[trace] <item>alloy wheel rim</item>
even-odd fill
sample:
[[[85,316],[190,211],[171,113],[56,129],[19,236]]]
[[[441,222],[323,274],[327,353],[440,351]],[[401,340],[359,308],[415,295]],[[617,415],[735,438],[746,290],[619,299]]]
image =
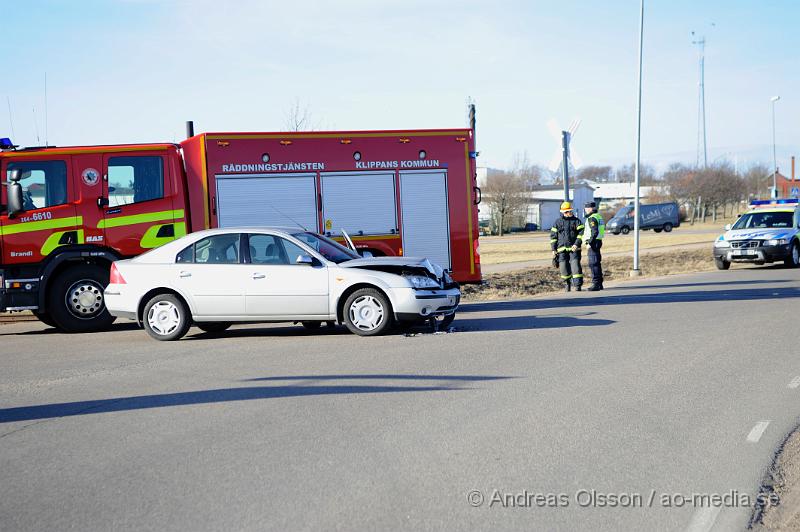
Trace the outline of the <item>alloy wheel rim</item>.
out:
[[[167,335],[175,331],[180,324],[180,312],[176,306],[170,302],[166,301],[160,301],[151,306],[148,312],[147,320],[151,329],[160,335]]]
[[[800,248],[798,245],[794,245],[792,253],[793,263],[796,265],[800,264]]]
[[[103,289],[97,282],[90,280],[81,280],[76,282],[67,290],[65,300],[66,305],[71,314],[80,319],[92,319],[104,309],[103,293]]]
[[[365,295],[358,298],[350,305],[349,312],[350,321],[357,329],[365,331],[370,331],[376,329],[383,322],[385,315],[383,306],[377,299],[372,296]]]

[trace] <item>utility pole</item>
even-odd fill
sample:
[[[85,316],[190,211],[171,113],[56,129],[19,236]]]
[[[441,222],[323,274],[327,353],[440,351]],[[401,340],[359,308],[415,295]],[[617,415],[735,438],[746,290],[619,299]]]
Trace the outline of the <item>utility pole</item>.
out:
[[[771,98],[772,122],[773,165],[773,183],[772,198],[778,198],[777,181],[777,176],[778,170],[776,150],[776,138],[775,115],[775,103],[780,100],[780,96],[774,96]]]
[[[569,146],[571,135],[569,131],[562,131],[562,175],[564,195],[564,201],[570,201],[569,186]]]
[[[634,218],[634,248],[633,269],[630,276],[636,276],[641,275],[639,260],[640,207],[640,174],[641,152],[641,126],[642,104],[642,82],[643,60],[643,38],[644,16],[644,0],[641,0],[640,5],[639,50],[638,60],[638,93],[636,109],[637,114],[636,139],[635,185]]]
[[[704,87],[704,53],[706,41],[705,35],[691,42],[698,47],[699,57],[699,65],[698,122],[697,145],[697,153],[696,166],[700,167],[701,159],[701,150],[702,152],[702,164],[704,168],[707,167],[707,143],[706,120],[705,98]],[[696,33],[692,31],[692,36]]]

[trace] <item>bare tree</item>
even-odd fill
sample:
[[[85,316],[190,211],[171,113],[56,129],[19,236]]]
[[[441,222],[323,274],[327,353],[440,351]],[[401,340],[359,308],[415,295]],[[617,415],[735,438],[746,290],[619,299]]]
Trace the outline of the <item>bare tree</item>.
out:
[[[515,176],[522,180],[528,190],[531,190],[535,187],[541,184],[542,178],[544,174],[544,170],[539,166],[530,161],[527,151],[516,152],[513,156],[511,173]]]
[[[655,185],[660,184],[653,167],[646,165],[640,165],[640,184],[644,186],[647,185]],[[618,167],[615,172],[616,182],[633,182],[635,179],[635,165],[633,164]]]
[[[487,176],[486,184],[483,188],[483,200],[491,211],[493,225],[501,236],[524,216],[529,200],[525,180],[512,173],[503,171],[495,171]]]
[[[285,131],[312,131],[316,128],[312,124],[312,116],[308,106],[302,106],[299,99],[296,99],[285,114]]]
[[[613,172],[611,166],[588,165],[580,168],[575,175],[576,180],[583,180],[595,182],[607,182],[611,181]]]

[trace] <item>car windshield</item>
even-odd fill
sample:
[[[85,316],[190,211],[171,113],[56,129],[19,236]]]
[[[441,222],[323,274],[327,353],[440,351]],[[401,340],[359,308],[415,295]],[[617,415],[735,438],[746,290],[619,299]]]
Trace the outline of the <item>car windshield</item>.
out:
[[[792,226],[793,212],[774,212],[755,212],[746,214],[739,218],[732,228],[737,229],[768,228],[788,228]]]
[[[615,213],[614,218],[624,218],[629,216],[632,211],[632,207],[627,206],[618,210],[616,214]]]
[[[328,260],[338,264],[350,260],[361,258],[358,254],[336,242],[330,239],[315,233],[307,232],[300,232],[292,235],[319,253]]]

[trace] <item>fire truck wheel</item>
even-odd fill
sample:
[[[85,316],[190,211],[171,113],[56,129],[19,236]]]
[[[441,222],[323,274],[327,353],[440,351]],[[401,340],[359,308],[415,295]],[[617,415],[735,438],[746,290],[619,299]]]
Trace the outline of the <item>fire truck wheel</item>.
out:
[[[46,325],[53,327],[58,327],[49,315],[45,313],[41,313],[34,311],[33,313],[37,319]]]
[[[393,325],[393,315],[391,306],[386,296],[377,289],[369,288],[358,289],[348,297],[344,306],[344,319],[346,327],[353,333],[362,336],[376,336],[387,332]]]
[[[188,331],[192,322],[188,307],[176,296],[169,293],[163,293],[155,296],[146,304],[143,315],[143,322],[146,330],[150,336],[158,340],[165,341],[177,340],[183,337]]]
[[[103,291],[109,280],[109,269],[94,265],[83,265],[79,267],[72,267],[63,272],[52,281],[48,295],[51,305],[49,309],[49,317],[57,328],[67,333],[78,333],[91,332],[105,329],[111,325],[115,319],[106,309],[103,298]]]
[[[198,327],[198,328],[207,333],[220,333],[228,329],[233,324],[230,322],[198,322],[194,324]]]

